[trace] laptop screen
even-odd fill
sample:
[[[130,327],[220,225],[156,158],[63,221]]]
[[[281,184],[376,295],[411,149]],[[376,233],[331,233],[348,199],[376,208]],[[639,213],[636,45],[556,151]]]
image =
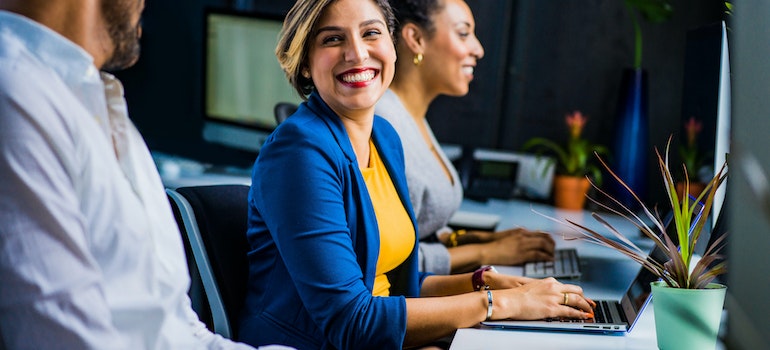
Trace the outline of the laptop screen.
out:
[[[659,279],[651,272],[645,268],[641,268],[639,274],[628,289],[626,293],[626,298],[623,299],[630,301],[630,305],[622,305],[626,314],[629,315],[636,315],[642,310],[651,292],[651,288],[650,283]],[[660,250],[657,246],[654,250]],[[631,310],[627,310],[630,306]]]

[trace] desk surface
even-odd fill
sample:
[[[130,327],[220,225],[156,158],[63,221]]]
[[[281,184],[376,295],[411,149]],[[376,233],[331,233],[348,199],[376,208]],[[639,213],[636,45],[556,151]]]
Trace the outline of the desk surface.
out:
[[[630,283],[636,275],[641,266],[626,256],[612,249],[582,240],[569,240],[562,237],[574,237],[579,234],[567,226],[558,223],[544,216],[560,219],[568,219],[591,228],[602,234],[610,235],[609,230],[592,218],[590,212],[584,211],[560,210],[548,205],[518,200],[490,200],[486,202],[480,202],[465,200],[460,207],[461,211],[495,214],[501,217],[498,229],[521,227],[533,230],[542,230],[553,234],[557,248],[572,247],[577,249],[581,262],[582,278],[574,280],[563,280],[566,282],[580,285],[586,294],[595,299],[620,299]],[[642,235],[637,228],[621,217],[608,214],[601,214],[603,218],[616,227],[643,250],[650,251],[653,246],[652,241]],[[512,274],[521,274],[521,268],[501,267],[497,268]]]
[[[553,233],[557,247],[576,247],[581,258],[582,278],[574,280],[563,280],[563,282],[580,285],[587,296],[596,299],[621,299],[622,295],[641,267],[635,262],[615,250],[587,242],[562,239],[563,235],[569,236],[575,234],[570,229],[534,212],[561,219],[566,218],[590,227],[600,233],[609,235],[609,231],[591,217],[590,212],[560,210],[550,206],[517,200],[478,202],[465,200],[462,204],[460,210],[464,211],[500,215],[501,219],[498,229],[510,228],[519,226]],[[491,349],[626,349],[657,349],[652,302],[645,308],[633,330],[623,335],[608,335],[539,331],[503,330],[482,327],[458,330],[452,343],[450,350]],[[610,215],[602,215],[643,249],[651,250],[654,244],[648,239],[642,237],[637,228],[621,217]],[[510,267],[497,267],[503,273],[520,274],[522,268]]]

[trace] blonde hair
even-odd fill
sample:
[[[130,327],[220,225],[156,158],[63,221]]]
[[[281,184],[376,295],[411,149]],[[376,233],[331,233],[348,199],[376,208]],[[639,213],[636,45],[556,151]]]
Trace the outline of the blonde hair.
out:
[[[336,0],[298,0],[286,15],[275,52],[279,63],[286,75],[289,82],[302,98],[306,99],[308,95],[314,91],[315,87],[311,79],[303,76],[302,71],[307,65],[308,53],[312,39],[315,35],[316,25],[326,7]],[[395,18],[387,0],[370,0],[380,7],[392,39],[395,26]]]

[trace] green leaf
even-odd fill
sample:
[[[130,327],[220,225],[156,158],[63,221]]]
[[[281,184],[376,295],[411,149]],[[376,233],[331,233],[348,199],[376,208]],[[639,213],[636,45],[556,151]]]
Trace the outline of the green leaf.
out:
[[[691,269],[692,253],[706,222],[713,204],[714,194],[727,178],[727,163],[723,165],[696,200],[704,203],[703,211],[700,217],[694,217],[695,203],[685,196],[680,200],[675,188],[675,184],[670,171],[669,154],[672,137],[668,139],[664,156],[655,148],[655,152],[667,197],[675,216],[673,222],[680,245],[675,245],[667,233],[657,209],[654,214],[624,181],[618,176],[597,153],[597,159],[608,173],[629,193],[640,206],[640,211],[631,209],[597,186],[595,182],[590,182],[597,193],[610,203],[605,203],[589,195],[589,200],[611,213],[623,217],[639,230],[632,230],[627,234],[635,234],[640,231],[654,242],[657,247],[665,253],[666,261],[657,261],[640,250],[607,220],[597,213],[591,214],[603,227],[607,228],[616,239],[610,239],[584,225],[568,219],[561,220],[538,213],[552,220],[572,227],[579,235],[571,239],[581,239],[614,249],[636,261],[660,278],[673,288],[703,289],[717,276],[726,272],[726,265],[722,260],[725,258],[718,253],[726,236],[722,236],[709,246],[701,259]],[[685,178],[686,188],[690,182]]]
[[[634,68],[638,69],[641,68],[642,56],[642,35],[641,28],[634,13],[634,8],[645,19],[650,22],[655,23],[664,21],[671,17],[673,13],[673,9],[668,0],[625,0],[624,3],[631,13],[631,17],[634,30],[635,41]]]
[[[556,154],[558,158],[561,167],[565,167],[569,162],[569,158],[567,153],[563,147],[556,143],[548,139],[544,138],[537,137],[529,140],[521,147],[525,150],[529,150],[535,148],[537,149],[537,155],[541,155],[545,151],[550,151]]]
[[[626,5],[636,9],[646,20],[654,23],[658,23],[669,19],[673,13],[673,8],[668,0],[625,0]]]

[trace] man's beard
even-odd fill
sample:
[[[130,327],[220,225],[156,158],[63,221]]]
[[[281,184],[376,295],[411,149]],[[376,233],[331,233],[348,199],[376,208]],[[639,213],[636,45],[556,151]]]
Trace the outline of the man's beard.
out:
[[[140,53],[140,47],[139,40],[141,28],[141,21],[136,24],[129,23],[127,19],[131,17],[132,11],[129,4],[134,1],[114,0],[104,0],[102,3],[102,11],[108,27],[108,33],[114,47],[113,53],[102,66],[102,70],[109,71],[118,71],[130,67],[138,60]]]

